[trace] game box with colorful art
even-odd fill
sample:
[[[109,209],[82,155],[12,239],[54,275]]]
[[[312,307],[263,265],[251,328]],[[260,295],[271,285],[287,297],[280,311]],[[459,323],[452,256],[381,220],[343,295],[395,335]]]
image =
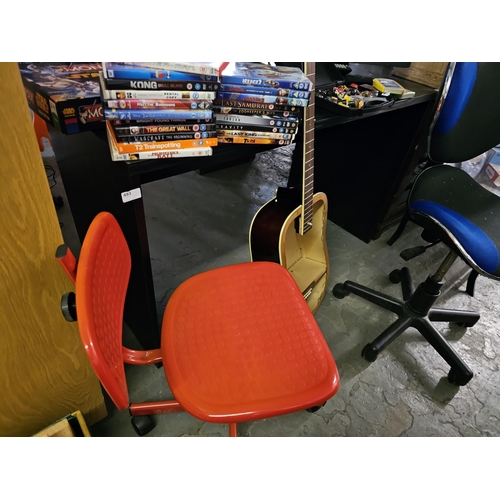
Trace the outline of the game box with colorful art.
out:
[[[100,92],[99,79],[99,72],[102,68],[101,63],[95,62],[52,62],[20,62],[19,67],[29,107],[48,123],[65,134],[72,134],[85,131],[105,128]]]

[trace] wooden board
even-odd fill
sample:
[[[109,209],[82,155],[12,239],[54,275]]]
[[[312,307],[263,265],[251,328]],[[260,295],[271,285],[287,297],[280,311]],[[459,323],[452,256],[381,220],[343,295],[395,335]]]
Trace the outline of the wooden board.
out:
[[[100,385],[88,361],[80,340],[76,323],[66,323],[61,313],[60,304],[61,296],[74,288],[55,258],[55,250],[63,241],[52,197],[17,65],[16,63],[0,63],[0,108],[2,112],[0,123],[0,174],[2,179],[0,205],[0,314],[1,322],[0,357],[0,436],[30,436],[76,409],[80,409],[89,425],[107,415]]]
[[[38,432],[32,437],[91,437],[90,433],[82,414],[80,411],[76,411],[59,420],[53,424]],[[78,433],[75,434],[75,428]],[[72,422],[70,425],[70,419]]]
[[[394,68],[392,74],[396,77],[401,77],[436,89],[440,87],[448,62],[412,62],[409,68]]]
[[[67,419],[62,419],[57,422],[41,431],[32,437],[75,437],[73,430]]]

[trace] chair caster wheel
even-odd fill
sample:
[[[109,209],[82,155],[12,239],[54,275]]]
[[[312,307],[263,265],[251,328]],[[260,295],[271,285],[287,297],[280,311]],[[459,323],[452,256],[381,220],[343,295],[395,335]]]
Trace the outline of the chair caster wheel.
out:
[[[60,196],[53,196],[53,201],[56,208],[56,209],[60,208],[64,206],[64,201],[62,197]]]
[[[318,406],[314,406],[310,408],[307,408],[306,411],[310,413],[314,413],[316,412],[323,407],[326,403],[326,400],[322,405]]]
[[[333,296],[339,299],[342,299],[349,295],[349,292],[345,291],[342,283],[337,283],[332,290]]]
[[[136,433],[140,436],[145,436],[155,428],[155,424],[150,416],[146,415],[147,416],[136,416],[132,417],[131,422],[134,429]]]
[[[378,356],[379,352],[375,349],[373,348],[371,344],[366,344],[362,350],[361,355],[364,359],[370,362],[372,362],[376,360]]]
[[[458,386],[464,386],[473,378],[473,374],[465,374],[461,372],[451,369],[448,375],[448,381],[452,384]]]
[[[389,275],[389,279],[392,283],[397,284],[401,282],[401,277],[400,270],[396,269],[397,270],[393,270]]]
[[[477,323],[477,319],[476,321],[470,322],[459,322],[453,323],[460,327],[463,327],[468,328],[473,326]]]

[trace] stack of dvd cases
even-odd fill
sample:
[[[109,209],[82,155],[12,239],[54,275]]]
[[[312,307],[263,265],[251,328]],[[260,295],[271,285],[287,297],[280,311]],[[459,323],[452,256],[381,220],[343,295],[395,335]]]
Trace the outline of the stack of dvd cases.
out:
[[[167,158],[208,156],[212,155],[212,148],[218,144],[215,120],[212,109],[212,104],[219,86],[219,72],[221,63],[209,62],[205,63],[195,62],[103,62],[100,80],[103,109],[112,161],[125,161]]]
[[[261,63],[235,62],[228,64],[220,74],[221,85],[213,104],[217,129],[218,143],[245,144],[269,144],[284,145],[291,144],[299,127],[302,114],[300,110],[308,105],[312,83],[298,67],[274,66]]]

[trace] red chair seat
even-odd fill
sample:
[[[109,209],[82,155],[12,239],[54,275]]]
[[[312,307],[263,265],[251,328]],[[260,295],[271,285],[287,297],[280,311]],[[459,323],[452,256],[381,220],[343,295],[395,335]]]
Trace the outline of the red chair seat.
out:
[[[256,262],[233,265],[205,272],[188,279],[177,288],[168,302],[163,319],[161,348],[166,376],[174,396],[184,409],[201,420],[222,423],[241,422],[280,415],[322,404],[336,393],[339,383],[337,368],[324,338],[297,285],[289,273],[280,265],[268,262]]]

